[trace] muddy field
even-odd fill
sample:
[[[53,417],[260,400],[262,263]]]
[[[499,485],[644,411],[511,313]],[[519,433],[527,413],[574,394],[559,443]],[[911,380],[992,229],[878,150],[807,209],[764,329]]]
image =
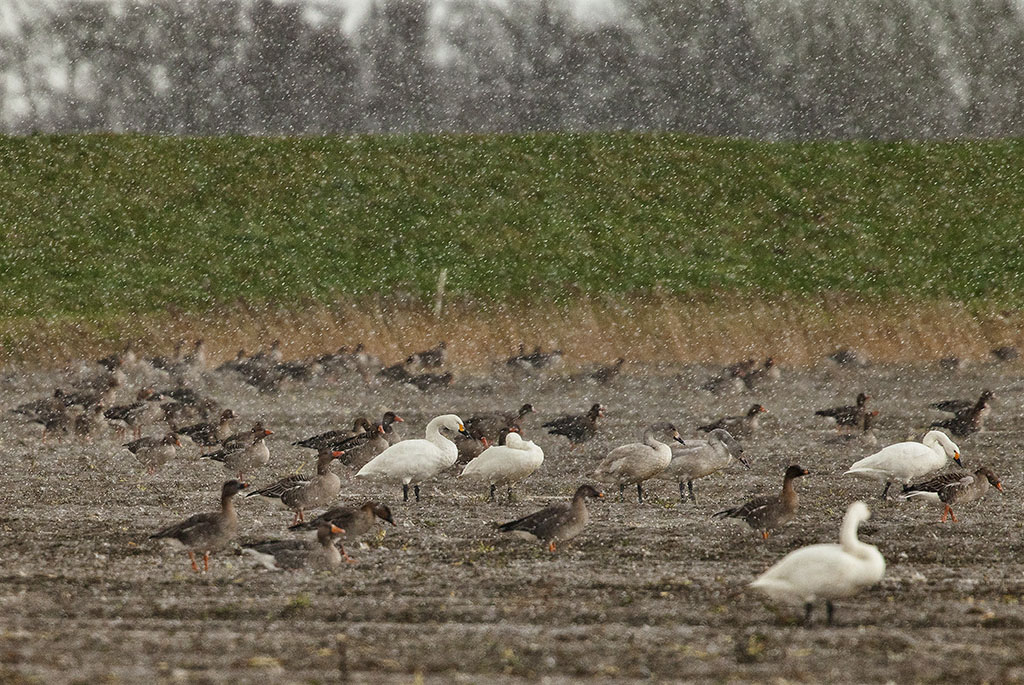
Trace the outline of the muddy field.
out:
[[[453,388],[429,395],[404,387],[367,387],[354,379],[320,379],[267,395],[211,373],[201,387],[242,416],[239,427],[259,417],[271,428],[271,465],[249,479],[257,485],[300,468],[312,469],[311,452],[289,445],[298,438],[351,423],[352,416],[394,410],[405,418],[404,436],[421,437],[425,422],[438,413],[512,409],[529,400],[539,411],[526,420],[524,433],[545,448],[546,462],[520,489],[519,502],[488,504],[484,487],[447,478],[423,486],[423,502],[402,504],[400,488],[344,480],[341,500],[355,504],[373,496],[392,505],[397,523],[350,550],[359,561],[334,572],[267,572],[228,550],[214,556],[209,574],[194,574],[184,554],[146,540],[159,526],[214,507],[225,472],[188,444],[175,461],[150,477],[110,432],[95,441],[40,445],[39,431],[5,410],[0,420],[3,507],[0,511],[0,682],[21,682],[361,682],[678,681],[955,682],[1024,680],[1024,544],[1021,539],[1022,450],[1024,446],[1024,367],[979,364],[955,374],[925,363],[911,367],[783,369],[783,378],[754,392],[718,396],[696,389],[711,373],[705,368],[631,368],[609,387],[547,378],[458,375]],[[569,495],[611,447],[636,440],[642,424],[672,419],[683,435],[696,437],[699,422],[740,412],[757,400],[768,408],[760,432],[744,442],[753,469],[738,468],[697,482],[697,505],[680,503],[675,484],[655,481],[645,505],[613,493],[591,505],[592,523],[583,535],[550,554],[541,545],[496,535],[492,526]],[[861,389],[872,395],[880,414],[879,446],[921,434],[928,423],[943,416],[927,404],[951,397],[975,397],[988,386],[997,393],[986,431],[958,441],[966,466],[991,465],[1007,489],[958,512],[961,523],[939,524],[939,508],[911,502],[880,502],[880,486],[839,475],[855,460],[875,450],[862,442],[831,443],[836,431],[812,410],[850,402]],[[858,497],[868,500],[875,516],[861,528],[861,538],[879,547],[889,564],[882,584],[854,598],[836,602],[836,626],[800,627],[795,611],[743,590],[746,583],[788,551],[806,544],[836,540],[844,507]],[[784,467],[795,461],[812,472],[798,484],[802,507],[794,522],[766,542],[740,522],[710,520],[710,513],[778,489]],[[564,412],[584,410],[597,400],[609,409],[599,435],[580,452],[570,453],[565,440],[540,431],[540,423]],[[73,373],[7,367],[0,381],[0,406],[6,409],[66,383]],[[242,541],[285,536],[291,513],[263,500],[241,500]]]

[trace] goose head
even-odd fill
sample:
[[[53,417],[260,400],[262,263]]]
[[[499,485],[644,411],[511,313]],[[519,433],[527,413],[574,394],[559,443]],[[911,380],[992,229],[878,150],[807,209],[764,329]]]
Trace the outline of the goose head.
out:
[[[392,512],[388,506],[377,502],[369,502],[362,507],[370,512],[376,517],[395,526],[396,524],[392,516]]]
[[[994,487],[1002,493],[1004,492],[1000,479],[987,467],[981,467],[976,472],[977,477],[984,476],[988,481],[990,485]]]

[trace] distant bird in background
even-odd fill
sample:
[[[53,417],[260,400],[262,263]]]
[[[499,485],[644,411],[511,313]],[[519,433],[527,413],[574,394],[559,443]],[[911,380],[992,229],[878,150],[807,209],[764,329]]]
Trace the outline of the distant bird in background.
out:
[[[599,403],[595,403],[585,415],[567,415],[559,417],[543,424],[542,427],[549,428],[549,434],[565,436],[569,441],[572,448],[578,447],[596,435],[598,419],[605,415],[605,407]]]
[[[815,411],[815,415],[833,419],[838,430],[849,428],[863,427],[864,422],[867,411],[866,406],[871,397],[865,393],[862,392],[857,395],[855,405],[847,405],[834,407]]]
[[[956,437],[964,437],[984,429],[984,420],[990,412],[991,401],[994,397],[994,393],[990,390],[984,390],[976,402],[968,400],[949,400],[932,404],[931,406],[942,411],[951,412],[955,414],[953,418],[932,422],[931,427],[946,429]]]
[[[724,429],[728,431],[734,436],[749,436],[758,430],[760,426],[760,414],[768,411],[760,404],[753,404],[745,415],[728,416],[698,427],[702,432],[710,432],[716,429]]]

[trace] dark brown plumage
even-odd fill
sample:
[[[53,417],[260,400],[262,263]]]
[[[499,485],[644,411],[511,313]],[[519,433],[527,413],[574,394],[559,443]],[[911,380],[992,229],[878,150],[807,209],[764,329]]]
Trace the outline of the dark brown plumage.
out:
[[[349,507],[339,506],[333,507],[311,521],[291,526],[289,530],[313,530],[326,522],[337,526],[345,530],[344,538],[349,541],[353,541],[374,529],[378,518],[392,525],[396,525],[389,506],[370,500],[359,507]],[[341,554],[349,561],[354,561],[345,551],[341,545]]]
[[[602,493],[590,485],[580,485],[569,503],[557,503],[519,519],[502,524],[497,529],[502,532],[509,532],[527,539],[540,540],[548,543],[548,548],[551,553],[556,552],[556,543],[569,540],[582,532],[589,520],[589,515],[585,503],[585,498],[598,498],[603,497]]]
[[[771,533],[787,523],[794,517],[798,507],[798,498],[793,482],[796,478],[808,475],[808,471],[800,466],[795,465],[787,467],[782,490],[779,496],[764,496],[753,499],[738,507],[719,511],[712,515],[713,518],[739,518],[745,520],[751,528],[761,531],[762,537],[766,539]]]
[[[863,427],[866,411],[866,406],[871,397],[865,393],[861,392],[857,396],[855,405],[851,405],[839,406],[815,411],[815,415],[834,419],[838,430],[847,427]]]
[[[214,447],[229,436],[231,423],[237,416],[233,410],[227,409],[221,413],[218,423],[206,422],[190,425],[177,429],[176,432],[189,438],[197,445],[205,447]]]
[[[759,415],[767,410],[761,404],[753,404],[746,414],[738,416],[728,416],[711,423],[700,426],[697,428],[704,432],[710,432],[716,429],[725,429],[735,436],[744,436],[749,435],[756,431],[759,427]]]
[[[517,411],[501,413],[483,413],[472,416],[464,422],[465,429],[473,439],[486,441],[484,447],[489,442],[494,442],[503,429],[514,428],[521,429],[523,420],[528,414],[536,412],[532,404],[526,402]]]
[[[541,426],[549,429],[549,434],[561,435],[567,438],[572,446],[576,447],[593,438],[596,433],[598,419],[605,415],[605,407],[599,403],[595,403],[585,415],[566,415],[545,423]]]
[[[990,412],[990,403],[995,394],[990,390],[985,390],[976,402],[972,403],[968,400],[948,400],[930,405],[940,410],[955,413],[954,417],[933,422],[930,427],[944,428],[957,437],[964,437],[983,429],[984,420]]]
[[[150,540],[164,538],[174,540],[187,550],[193,571],[200,572],[195,557],[196,552],[203,552],[204,571],[208,570],[210,553],[225,547],[238,533],[238,519],[232,498],[248,485],[240,480],[228,480],[222,486],[220,511],[196,514],[185,520],[162,529],[150,536]]]

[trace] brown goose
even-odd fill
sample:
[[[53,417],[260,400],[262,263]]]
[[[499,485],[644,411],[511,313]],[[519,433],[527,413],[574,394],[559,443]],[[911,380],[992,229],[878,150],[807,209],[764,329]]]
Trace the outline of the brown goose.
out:
[[[465,429],[473,439],[483,441],[483,446],[486,448],[490,442],[496,441],[503,429],[516,428],[517,432],[521,432],[522,422],[527,415],[535,412],[533,405],[525,402],[517,411],[501,413],[484,413],[471,416],[465,423]]]
[[[781,376],[781,371],[772,357],[767,357],[762,366],[754,369],[742,376],[742,381],[748,390],[756,389],[756,387],[770,381],[778,380]]]
[[[250,431],[233,435],[222,443],[222,449],[215,452],[202,455],[199,459],[207,459],[223,463],[226,470],[239,474],[239,479],[247,471],[264,466],[269,463],[269,451],[265,443],[265,438],[274,432],[264,428],[261,422],[257,422]]]
[[[626,360],[620,357],[611,364],[602,366],[588,374],[588,379],[596,382],[602,385],[607,385],[619,375]]]
[[[497,529],[502,532],[509,532],[528,540],[540,540],[548,543],[548,548],[551,553],[556,552],[556,543],[569,540],[582,532],[589,520],[589,514],[585,502],[586,498],[602,498],[603,494],[590,485],[582,485],[577,489],[570,503],[557,503],[522,518],[502,524]]]
[[[354,420],[352,430],[335,430],[324,432],[314,436],[291,443],[296,446],[319,450],[323,448],[338,449],[343,449],[340,445],[344,441],[355,436],[363,435],[371,432],[375,429],[366,417],[358,417]]]
[[[163,411],[160,406],[160,402],[164,399],[163,395],[152,388],[141,388],[138,393],[135,402],[129,405],[119,405],[111,407],[104,411],[104,417],[110,421],[121,433],[128,428],[132,428],[135,438],[140,438],[143,425],[158,420],[162,415]]]
[[[476,439],[470,436],[458,436],[453,438],[458,450],[457,464],[467,464],[478,457],[486,450],[490,447],[495,445],[502,446],[506,445],[507,436],[513,432],[520,432],[516,427],[506,427],[500,431],[496,440]]]
[[[160,438],[144,437],[122,445],[133,453],[141,464],[146,467],[150,474],[174,458],[176,454],[175,447],[181,446],[178,436],[173,431]]]
[[[242,551],[255,558],[256,562],[269,570],[296,569],[307,567],[323,569],[335,569],[341,564],[342,554],[336,545],[336,540],[345,533],[344,529],[325,521],[317,526],[317,537],[315,542],[304,540],[282,540],[266,541],[242,546]]]
[[[933,422],[930,427],[944,428],[957,437],[965,437],[975,432],[983,430],[983,424],[985,419],[990,412],[990,404],[995,394],[990,390],[984,390],[977,401],[973,403],[968,400],[948,400],[930,405],[938,409],[956,414],[953,418]]]
[[[758,430],[761,412],[762,413],[767,411],[761,404],[753,404],[745,415],[724,417],[714,422],[697,427],[704,432],[710,432],[716,429],[723,429],[728,431],[734,436],[747,436]]]
[[[289,530],[315,530],[319,526],[326,522],[345,529],[345,540],[352,541],[376,529],[376,520],[380,519],[395,526],[390,508],[386,505],[371,500],[358,507],[351,507],[339,506],[333,507],[311,521],[290,526]],[[356,561],[349,556],[343,546],[339,543],[343,557],[352,564]]]
[[[815,415],[833,419],[838,430],[845,428],[862,427],[865,416],[867,413],[866,406],[871,397],[865,393],[861,392],[857,396],[855,405],[851,405],[839,406],[815,411]]]
[[[210,553],[221,549],[237,536],[238,528],[238,519],[232,498],[248,485],[240,480],[229,480],[223,484],[221,492],[221,506],[220,511],[196,514],[185,520],[167,527],[151,535],[149,539],[169,539],[183,546],[188,551],[193,571],[200,572],[194,555],[200,551],[203,555],[203,570],[208,572]]]
[[[944,506],[941,522],[945,522],[949,515],[953,522],[958,522],[951,506],[965,504],[984,498],[991,485],[1002,493],[1003,489],[1000,479],[987,467],[982,466],[972,475],[964,476],[962,472],[949,472],[938,475],[926,481],[917,484],[904,486],[902,498],[907,499],[915,498],[941,502]]]
[[[265,488],[247,493],[245,497],[259,496],[280,500],[283,506],[295,512],[295,517],[291,524],[304,521],[304,510],[329,504],[340,492],[341,482],[339,477],[330,470],[331,461],[340,457],[344,453],[323,448],[319,452],[315,476],[292,475],[282,479]]]
[[[74,423],[74,431],[77,437],[85,438],[91,442],[93,435],[102,431],[105,426],[103,415],[106,406],[102,404],[95,404],[76,417]]]
[[[566,415],[542,424],[542,427],[549,428],[549,434],[566,436],[569,440],[571,447],[575,448],[594,437],[597,432],[597,420],[605,415],[605,407],[599,403],[595,403],[585,415]]]
[[[447,355],[447,345],[445,341],[441,341],[435,347],[412,354],[406,359],[405,364],[409,366],[417,366],[421,368],[440,368],[444,365]]]
[[[717,512],[711,516],[715,518],[739,518],[745,520],[751,528],[761,531],[763,538],[767,539],[771,532],[780,528],[793,518],[798,508],[798,496],[795,490],[793,480],[809,474],[808,470],[793,464],[787,468],[781,493],[777,496],[764,496],[753,499],[738,507]]]
[[[415,387],[422,392],[428,392],[449,387],[452,382],[454,377],[451,371],[443,374],[439,374],[423,373],[406,378],[405,382]]]
[[[197,445],[205,447],[212,447],[217,445],[231,434],[231,422],[238,417],[232,409],[225,409],[221,414],[218,423],[205,422],[179,428],[176,432],[189,438]]]

